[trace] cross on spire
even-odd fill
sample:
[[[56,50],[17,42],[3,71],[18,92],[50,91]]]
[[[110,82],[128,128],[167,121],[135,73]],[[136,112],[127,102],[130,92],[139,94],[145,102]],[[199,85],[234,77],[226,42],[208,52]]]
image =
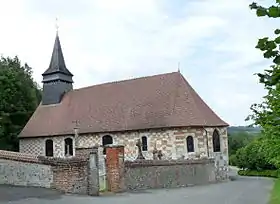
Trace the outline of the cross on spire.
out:
[[[58,18],[56,16],[56,21],[55,25],[56,29],[56,33],[58,34],[59,25],[58,24]]]
[[[71,122],[75,124],[75,127],[78,127],[80,123],[80,121],[79,120],[75,120]]]

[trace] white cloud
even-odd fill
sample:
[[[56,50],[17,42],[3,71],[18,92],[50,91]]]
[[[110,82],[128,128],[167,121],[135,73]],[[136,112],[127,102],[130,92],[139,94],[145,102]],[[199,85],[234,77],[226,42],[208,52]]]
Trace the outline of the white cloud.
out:
[[[12,0],[8,1],[0,0],[1,5],[0,12],[2,27],[0,34],[0,53],[6,56],[19,55],[20,59],[33,67],[35,80],[41,82],[41,73],[48,67],[55,34],[55,19],[58,15],[60,28],[59,32],[67,66],[75,76],[74,79],[76,88],[109,81],[167,72],[176,71],[178,61],[181,61],[181,71],[202,97],[223,119],[232,124],[241,124],[249,112],[249,108],[252,103],[260,100],[264,92],[253,73],[263,70],[266,65],[260,52],[254,48],[258,38],[272,33],[272,29],[276,24],[265,19],[257,18],[249,8],[250,1],[246,0],[227,1],[221,0],[201,0],[189,1],[179,0],[175,2],[166,0],[117,0],[83,0],[79,1],[67,0],[51,0],[47,1],[27,0]]]

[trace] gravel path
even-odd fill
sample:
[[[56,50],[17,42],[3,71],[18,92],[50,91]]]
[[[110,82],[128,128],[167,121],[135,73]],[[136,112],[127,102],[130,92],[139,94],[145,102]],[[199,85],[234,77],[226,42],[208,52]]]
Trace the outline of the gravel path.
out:
[[[166,204],[174,204],[172,203],[181,204],[218,204],[267,204],[269,197],[269,193],[272,187],[273,181],[272,179],[265,178],[239,177],[236,180],[224,183],[201,186],[168,190],[151,190],[135,193],[125,193],[117,195],[97,197],[80,196],[70,195],[61,195],[54,191],[37,188],[26,188],[18,187],[0,186],[0,203],[3,204],[61,204],[90,204],[94,203],[103,204],[112,204],[110,203],[119,204],[153,204],[157,203]]]

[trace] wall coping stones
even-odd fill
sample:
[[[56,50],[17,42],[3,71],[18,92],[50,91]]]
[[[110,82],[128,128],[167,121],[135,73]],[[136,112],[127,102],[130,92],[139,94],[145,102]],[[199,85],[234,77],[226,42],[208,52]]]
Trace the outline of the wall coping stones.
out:
[[[184,165],[203,164],[210,164],[215,162],[214,159],[196,159],[194,160],[141,160],[129,161],[125,161],[125,167],[134,168],[144,167],[161,166],[169,166],[180,165]]]
[[[54,166],[85,166],[88,162],[88,158],[79,157],[63,158],[56,158],[50,157],[38,156],[39,161],[44,164]]]
[[[0,150],[0,159],[10,160],[17,161],[25,162],[36,163],[40,163],[37,156],[30,154],[15,152],[10,151]]]
[[[80,157],[60,158],[49,157],[41,156],[37,156],[30,154],[15,152],[10,151],[0,150],[0,159],[10,160],[14,161],[30,163],[35,163],[48,165],[55,166],[57,165],[62,166],[83,166],[87,164],[88,162],[88,158]]]

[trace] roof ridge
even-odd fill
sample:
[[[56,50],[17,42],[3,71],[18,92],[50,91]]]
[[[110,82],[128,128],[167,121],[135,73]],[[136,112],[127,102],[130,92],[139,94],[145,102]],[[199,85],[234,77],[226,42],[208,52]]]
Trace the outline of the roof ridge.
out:
[[[154,77],[164,76],[165,75],[169,75],[174,74],[179,72],[168,72],[166,73],[158,74],[147,76],[137,77],[129,79],[118,80],[109,82],[102,83],[93,85],[80,88],[72,90],[71,92],[76,91],[77,91],[90,88],[98,86],[107,85],[119,83],[123,83],[124,82],[137,80],[142,79],[146,79]]]

